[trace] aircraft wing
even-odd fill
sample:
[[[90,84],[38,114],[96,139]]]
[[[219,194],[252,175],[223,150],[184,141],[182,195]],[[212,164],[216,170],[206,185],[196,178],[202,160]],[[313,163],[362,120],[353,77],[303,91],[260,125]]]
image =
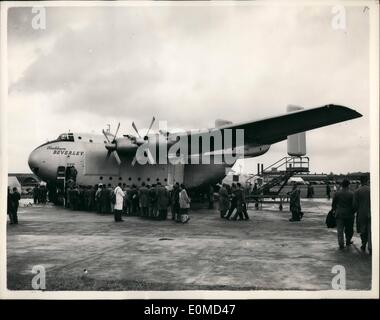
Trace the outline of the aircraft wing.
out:
[[[276,143],[286,139],[288,135],[294,134],[318,128],[345,121],[361,117],[362,115],[354,110],[347,107],[329,104],[325,106],[319,107],[287,113],[282,115],[251,122],[228,124],[217,129],[221,130],[226,129],[244,129],[244,139],[246,143],[261,145]]]

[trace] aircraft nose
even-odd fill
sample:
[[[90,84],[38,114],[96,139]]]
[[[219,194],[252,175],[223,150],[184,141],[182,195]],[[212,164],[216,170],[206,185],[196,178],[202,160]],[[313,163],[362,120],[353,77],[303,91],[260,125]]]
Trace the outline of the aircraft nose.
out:
[[[28,164],[31,170],[36,174],[38,173],[39,169],[40,162],[39,159],[38,150],[33,150],[29,156],[28,160]]]

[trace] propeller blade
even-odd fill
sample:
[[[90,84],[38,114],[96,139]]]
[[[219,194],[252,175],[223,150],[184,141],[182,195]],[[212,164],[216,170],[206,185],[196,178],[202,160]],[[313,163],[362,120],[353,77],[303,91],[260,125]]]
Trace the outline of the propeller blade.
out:
[[[141,138],[141,136],[138,131],[134,122],[132,122],[132,126],[140,138]]]
[[[111,143],[105,131],[104,132],[104,128],[102,131],[106,139],[109,143]]]
[[[119,166],[121,165],[121,160],[117,152],[118,151],[113,151],[114,156],[116,160],[117,161]]]
[[[149,164],[155,164],[155,161],[149,149],[146,150],[146,151],[148,158]]]
[[[121,160],[116,150],[114,151],[108,151],[107,155],[106,156],[106,161],[108,161],[110,157],[110,156],[112,152],[119,166],[121,164]]]
[[[147,131],[146,136],[148,136],[149,132],[151,129],[155,121],[155,117],[153,117],[148,130]]]
[[[114,140],[116,140],[117,134],[119,130],[120,126],[120,122],[119,121],[117,129],[114,136]]]

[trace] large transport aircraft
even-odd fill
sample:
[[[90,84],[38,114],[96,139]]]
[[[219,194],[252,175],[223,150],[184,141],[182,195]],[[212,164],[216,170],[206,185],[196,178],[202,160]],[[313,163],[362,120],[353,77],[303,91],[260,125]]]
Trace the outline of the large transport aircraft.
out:
[[[141,137],[134,123],[132,125],[138,135],[125,135],[117,137],[118,127],[115,134],[103,130],[103,134],[77,133],[63,133],[56,139],[43,144],[33,150],[29,157],[28,162],[30,168],[38,177],[47,182],[50,187],[64,188],[65,179],[68,171],[74,167],[76,173],[75,182],[79,185],[92,185],[100,183],[116,185],[119,181],[128,185],[154,184],[158,182],[170,186],[177,182],[185,184],[189,189],[200,188],[220,182],[226,174],[226,168],[231,167],[238,156],[228,162],[223,157],[221,163],[212,160],[218,152],[235,156],[237,147],[236,143],[227,149],[224,142],[221,147],[212,142],[216,132],[223,134],[227,131],[232,132],[233,142],[239,129],[244,132],[244,159],[259,156],[267,152],[272,144],[285,140],[291,135],[361,117],[362,115],[354,110],[347,107],[331,104],[320,107],[297,111],[255,121],[237,123],[221,120],[215,120],[215,128],[205,130],[175,133],[163,132],[149,135],[149,129],[145,136]],[[162,163],[157,163],[150,152],[142,154],[150,160],[145,164],[141,164],[138,157],[138,149],[145,146],[152,150],[163,144],[168,149],[185,136],[188,142],[187,153],[184,153],[187,160],[195,158],[208,153],[212,162],[196,164],[192,160],[184,164]],[[202,142],[198,150],[191,149],[191,142],[196,140],[209,141],[210,150],[202,150]],[[183,150],[177,151],[175,156],[183,156]],[[154,124],[154,117],[149,128]]]

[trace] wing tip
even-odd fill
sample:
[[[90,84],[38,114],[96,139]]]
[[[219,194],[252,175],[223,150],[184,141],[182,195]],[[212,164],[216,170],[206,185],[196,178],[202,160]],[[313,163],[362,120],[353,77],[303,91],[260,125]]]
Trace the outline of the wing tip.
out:
[[[349,107],[344,106],[340,105],[330,104],[325,107],[330,108],[331,108],[335,110],[340,113],[344,114],[348,119],[353,119],[362,117],[363,115],[357,111]]]

